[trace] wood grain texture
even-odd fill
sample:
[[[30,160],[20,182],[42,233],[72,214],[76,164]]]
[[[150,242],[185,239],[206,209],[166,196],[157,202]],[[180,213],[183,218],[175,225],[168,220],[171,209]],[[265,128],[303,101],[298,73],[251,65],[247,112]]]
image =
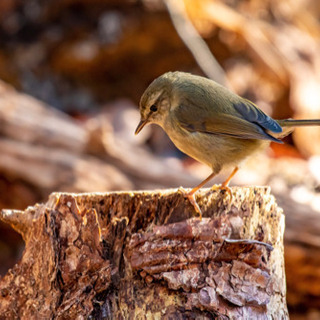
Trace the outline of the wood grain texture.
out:
[[[191,206],[178,190],[82,194],[55,193],[51,195],[47,203],[30,207],[24,211],[3,210],[0,219],[10,224],[23,235],[26,245],[22,260],[11,269],[0,281],[0,312],[7,318],[51,318],[60,319],[80,317],[95,319],[175,319],[184,317],[208,319],[268,319],[272,316],[277,319],[287,319],[286,295],[283,250],[284,217],[268,188],[232,188],[233,197],[232,201],[221,192],[202,190],[197,199],[204,213],[202,221],[195,217]],[[233,243],[227,239],[244,239]]]

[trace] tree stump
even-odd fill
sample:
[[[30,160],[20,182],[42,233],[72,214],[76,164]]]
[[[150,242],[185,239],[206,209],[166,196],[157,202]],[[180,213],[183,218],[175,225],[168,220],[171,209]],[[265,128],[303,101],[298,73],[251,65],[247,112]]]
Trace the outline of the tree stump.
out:
[[[24,211],[2,210],[1,219],[8,223],[22,235],[26,245],[22,259],[0,280],[0,313],[6,319],[181,319],[288,319],[283,251],[284,216],[267,187],[255,188],[232,188],[232,199],[222,192],[203,189],[197,195],[197,200],[203,211],[203,220],[197,217],[192,207],[179,191],[173,190],[79,194],[53,193],[47,203],[28,208]]]

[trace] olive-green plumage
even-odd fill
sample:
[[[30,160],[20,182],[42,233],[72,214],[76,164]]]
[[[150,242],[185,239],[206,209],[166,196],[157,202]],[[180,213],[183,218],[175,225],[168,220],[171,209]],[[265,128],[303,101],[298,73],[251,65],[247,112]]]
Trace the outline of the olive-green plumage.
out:
[[[213,170],[217,174],[224,165],[236,165],[251,154],[267,146],[270,141],[282,142],[277,139],[284,137],[293,130],[292,126],[309,125],[320,125],[320,120],[273,120],[251,102],[233,93],[224,87],[209,79],[181,72],[169,72],[154,80],[146,90],[141,98],[140,109],[142,123],[155,123],[161,126],[179,149],[190,156],[210,166]],[[156,111],[149,110],[152,105],[156,107]],[[285,126],[285,130],[280,129]]]
[[[265,147],[272,141],[281,143],[281,139],[292,131],[294,126],[309,125],[320,125],[320,119],[312,120],[275,120],[268,116],[251,102],[233,93],[224,87],[209,79],[181,72],[168,72],[153,81],[143,94],[140,103],[141,120],[137,128],[136,133],[140,131],[146,123],[156,123],[162,127],[176,146],[185,153],[212,168],[213,175],[219,173],[224,166],[232,165],[236,166],[249,156]]]

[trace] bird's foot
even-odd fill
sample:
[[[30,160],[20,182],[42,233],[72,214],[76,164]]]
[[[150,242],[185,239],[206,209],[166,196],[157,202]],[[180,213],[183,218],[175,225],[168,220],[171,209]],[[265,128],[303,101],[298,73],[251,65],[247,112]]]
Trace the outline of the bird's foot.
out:
[[[190,194],[186,194],[186,196],[188,199],[190,203],[191,203],[195,210],[199,215],[200,220],[202,220],[202,212],[197,202],[196,201],[194,192],[193,194],[188,193]]]
[[[200,220],[202,220],[202,212],[197,202],[196,203],[195,194],[194,192],[187,192],[184,188],[180,187],[178,190],[178,192],[181,192],[184,196],[184,197],[188,199],[191,204],[196,212],[197,214],[198,212]]]
[[[220,185],[214,185],[212,188],[212,190],[222,190],[226,192],[230,197],[230,202],[232,201],[233,197],[231,189],[229,188],[229,184],[234,175],[236,174],[239,169],[237,166],[236,166],[228,178]]]
[[[222,184],[223,185],[216,185],[212,186],[211,190],[214,191],[223,191],[227,193],[229,196],[231,201],[233,198],[232,192],[231,188],[226,185]]]

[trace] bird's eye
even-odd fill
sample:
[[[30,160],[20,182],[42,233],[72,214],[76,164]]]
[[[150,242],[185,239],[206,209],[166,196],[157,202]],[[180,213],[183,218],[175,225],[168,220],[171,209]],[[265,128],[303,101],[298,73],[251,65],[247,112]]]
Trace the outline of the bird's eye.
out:
[[[151,104],[150,111],[155,112],[156,112],[158,108],[157,107],[157,106],[153,104],[152,106]]]

